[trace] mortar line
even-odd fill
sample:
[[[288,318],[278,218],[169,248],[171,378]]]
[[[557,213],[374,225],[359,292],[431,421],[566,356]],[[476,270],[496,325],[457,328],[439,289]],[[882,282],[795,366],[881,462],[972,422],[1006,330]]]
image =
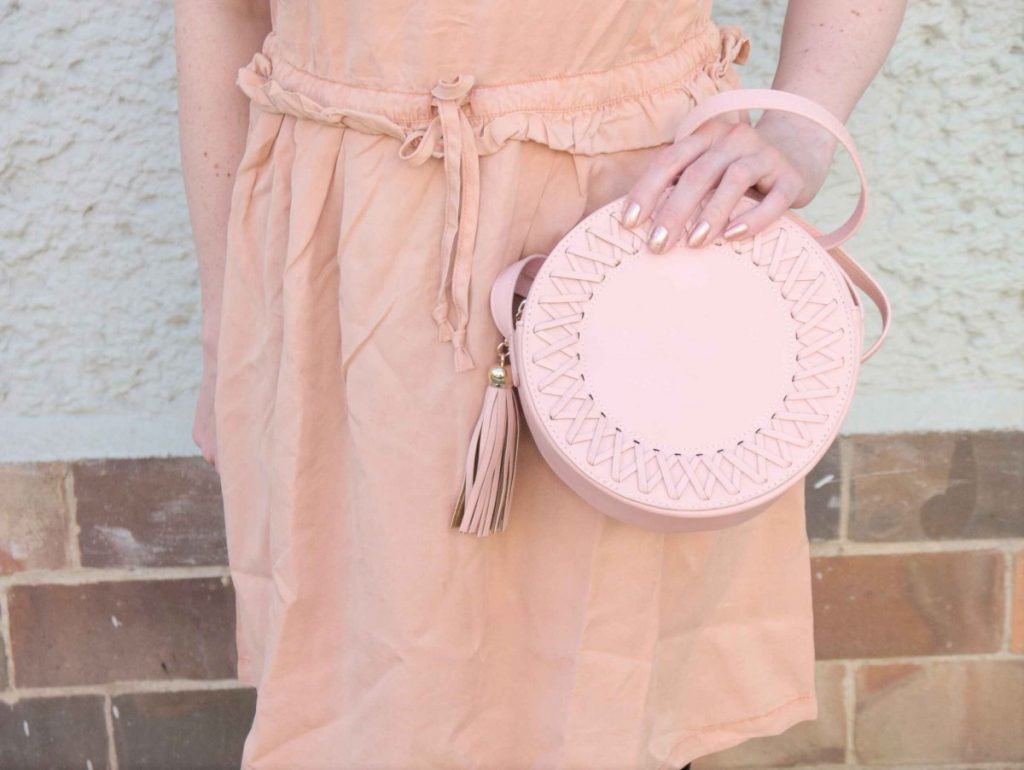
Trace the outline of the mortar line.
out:
[[[25,570],[0,577],[0,587],[24,585],[44,585],[51,584],[74,585],[104,582],[154,581],[188,578],[215,578],[230,577],[230,568],[225,565],[204,565],[199,566],[94,568],[46,570]]]
[[[64,463],[63,485],[64,499],[64,506],[67,517],[67,534],[68,540],[65,550],[72,569],[81,569],[80,527],[77,520],[77,498],[74,491],[74,473],[72,464]]]
[[[1024,546],[1024,537],[1009,537],[1005,538],[994,538],[932,541],[928,540],[916,540],[879,542],[839,541],[814,541],[810,543],[812,556],[881,555],[906,555],[922,553],[940,553],[997,550],[1010,554]]]
[[[843,688],[843,697],[845,713],[846,732],[844,763],[856,766],[855,745],[855,715],[857,699],[855,677],[857,669],[857,661],[848,660],[843,662],[844,667]]]
[[[6,690],[15,690],[15,665],[13,655],[13,646],[11,638],[9,614],[9,602],[6,587],[0,585],[0,642],[2,646],[6,664],[7,684]]]
[[[972,652],[937,654],[911,654],[899,656],[888,656],[853,658],[824,658],[819,661],[823,663],[832,662],[846,662],[855,663],[859,666],[874,665],[906,664],[911,663],[924,665],[948,663],[960,663],[978,661],[1011,662],[1022,662],[1022,656],[1000,650],[993,652]]]
[[[173,680],[135,680],[96,684],[59,686],[27,687],[0,693],[0,702],[11,704],[24,699],[49,698],[83,696],[100,696],[112,698],[123,695],[133,694],[168,693],[241,689],[249,689],[250,685],[245,685],[236,679],[194,680],[183,679]]]
[[[1014,577],[1015,552],[1008,552],[1005,557],[1004,572],[1003,636],[1001,649],[1011,655],[1011,640],[1013,625]]]
[[[115,742],[112,713],[113,706],[110,694],[104,694],[104,716],[108,742],[108,765],[111,770],[119,770],[118,765],[118,759]]]
[[[839,467],[840,495],[839,516],[837,536],[837,541],[841,543],[848,543],[849,522],[851,506],[852,472],[851,462],[852,450],[851,442],[844,437],[839,437]]]
[[[185,565],[169,567],[110,567],[100,568],[24,570],[0,577],[0,587],[23,585],[69,584],[73,585],[104,582],[131,581],[146,581],[230,577],[229,565]],[[961,540],[870,542],[810,541],[810,553],[811,557],[858,555],[907,555],[919,553],[958,552],[997,550],[1011,556],[1024,547],[1024,537]]]

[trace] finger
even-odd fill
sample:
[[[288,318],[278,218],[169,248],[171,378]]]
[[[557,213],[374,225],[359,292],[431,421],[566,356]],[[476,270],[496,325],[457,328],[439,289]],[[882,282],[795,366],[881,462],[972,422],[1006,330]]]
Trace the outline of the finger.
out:
[[[628,227],[633,227],[649,218],[656,209],[665,191],[678,177],[683,170],[706,150],[711,145],[711,137],[707,132],[692,134],[658,151],[647,168],[638,178],[630,189],[624,201],[622,215],[624,224]]]
[[[685,232],[693,214],[701,202],[719,182],[726,168],[740,157],[744,150],[738,141],[722,141],[713,146],[683,170],[679,181],[654,213],[649,242],[652,251],[662,252],[672,247]]]
[[[781,216],[790,208],[802,189],[802,185],[795,172],[778,177],[761,201],[727,223],[724,232],[726,240],[750,237],[762,231]]]
[[[714,240],[725,228],[731,215],[749,189],[775,170],[778,160],[774,154],[768,151],[763,151],[740,157],[726,168],[719,183],[704,205],[693,218],[696,223],[687,242],[688,247],[697,248]]]

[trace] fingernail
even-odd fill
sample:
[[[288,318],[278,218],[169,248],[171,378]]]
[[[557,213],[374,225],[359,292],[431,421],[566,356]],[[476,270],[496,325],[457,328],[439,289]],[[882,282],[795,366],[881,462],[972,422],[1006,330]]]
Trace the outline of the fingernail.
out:
[[[730,240],[739,236],[746,232],[749,226],[745,223],[738,223],[729,227],[724,231],[723,236],[726,240]]]
[[[662,225],[657,225],[654,229],[648,241],[650,249],[656,252],[660,252],[664,246],[668,236],[668,230]]]
[[[634,227],[638,222],[640,213],[640,206],[636,201],[631,201],[626,210],[624,216],[624,225],[630,228]]]
[[[710,231],[710,224],[706,221],[702,221],[694,228],[687,241],[688,247],[695,248],[701,245]]]

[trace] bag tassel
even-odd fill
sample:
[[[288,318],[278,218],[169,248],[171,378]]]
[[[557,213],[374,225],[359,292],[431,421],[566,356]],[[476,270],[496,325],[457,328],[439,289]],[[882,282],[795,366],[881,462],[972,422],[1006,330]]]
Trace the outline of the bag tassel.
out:
[[[486,390],[482,408],[471,438],[465,466],[465,477],[450,526],[462,532],[483,536],[505,530],[515,474],[519,434],[519,405],[508,367],[508,341],[504,340],[499,346],[499,363],[488,371],[489,386]]]

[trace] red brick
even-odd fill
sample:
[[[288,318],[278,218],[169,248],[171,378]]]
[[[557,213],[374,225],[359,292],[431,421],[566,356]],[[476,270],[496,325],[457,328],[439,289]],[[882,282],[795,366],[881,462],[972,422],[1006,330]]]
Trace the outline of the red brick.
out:
[[[812,576],[816,655],[820,659],[901,656],[989,652],[997,651],[1002,643],[1004,611],[1003,554],[995,549],[975,551],[823,557],[812,558]]]
[[[15,770],[31,770],[46,768],[75,768],[101,770],[108,768],[108,745],[102,697],[88,695],[63,697],[23,699],[12,705],[0,702],[0,767]]]
[[[114,737],[120,767],[136,770],[164,770],[168,768],[215,770],[235,770],[239,767],[244,740],[252,722],[255,708],[255,691],[251,689],[228,689],[222,690],[146,693],[117,696],[113,699]]]
[[[36,569],[57,569],[69,565],[68,546],[69,517],[64,485],[65,466],[59,463],[0,464],[0,574],[10,574],[18,571]]]
[[[99,684],[120,681],[145,680],[234,678],[236,672],[233,593],[226,578],[108,582],[78,585],[20,585],[9,588],[9,606],[15,682],[20,687]]]
[[[844,763],[846,736],[846,712],[843,694],[844,665],[834,663],[819,663],[816,668],[816,688],[819,706],[819,718],[798,723],[778,735],[749,739],[730,749],[693,761],[693,770],[717,770],[727,768],[746,768],[787,767],[795,765],[826,763]]]
[[[963,762],[1024,762],[1024,664],[1024,660],[988,660],[938,661],[925,663],[871,664],[861,667],[856,676],[857,702],[854,733],[856,758],[863,764],[907,763],[927,767]]]
[[[219,476],[201,457],[92,460],[72,465],[82,564],[89,567],[134,566],[220,565],[226,564],[225,534]]]
[[[1024,536],[1024,432],[979,432],[975,433],[936,433],[854,436],[847,438],[851,448],[851,505],[849,538],[868,541],[1017,537]]]

